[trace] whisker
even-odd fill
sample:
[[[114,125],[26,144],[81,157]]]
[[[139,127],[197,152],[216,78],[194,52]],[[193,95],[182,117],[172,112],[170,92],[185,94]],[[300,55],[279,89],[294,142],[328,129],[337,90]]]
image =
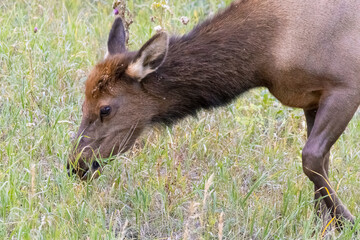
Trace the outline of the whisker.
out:
[[[125,139],[125,143],[124,141],[123,143],[119,148],[120,151],[122,151],[125,146],[129,141],[133,135],[138,124],[138,120],[136,123],[137,124],[132,125],[129,131],[128,135]]]
[[[131,130],[132,132],[133,125],[132,125],[129,130],[125,135],[125,137],[121,139],[119,146],[118,152],[121,152],[122,151],[124,146],[127,142],[129,140],[127,140],[130,135],[131,135]],[[119,139],[121,136],[120,134]]]
[[[130,129],[129,130],[128,134],[124,139],[123,143],[120,149],[121,152],[125,146],[128,142],[132,136],[136,127],[137,123],[136,125],[132,125]]]

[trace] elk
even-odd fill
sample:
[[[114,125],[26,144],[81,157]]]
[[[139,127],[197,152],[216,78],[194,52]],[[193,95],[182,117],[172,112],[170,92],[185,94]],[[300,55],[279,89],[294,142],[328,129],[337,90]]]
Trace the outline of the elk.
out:
[[[326,206],[332,217],[338,219],[340,223],[344,220],[354,223],[354,217],[340,200],[330,183],[328,176],[330,149],[343,132],[359,106],[360,100],[360,14],[360,0],[345,1],[307,0],[302,1],[292,0],[240,0],[232,3],[225,9],[196,26],[188,33],[182,36],[169,36],[164,32],[157,33],[137,51],[127,51],[125,44],[126,36],[121,18],[116,18],[109,33],[107,57],[93,68],[85,84],[85,98],[82,111],[83,115],[78,134],[78,138],[67,166],[69,170],[84,179],[91,175],[96,175],[103,170],[96,158],[105,158],[127,151],[144,129],[160,123],[170,125],[187,116],[196,114],[200,109],[210,109],[227,104],[249,89],[259,87],[266,87],[282,104],[304,110],[307,126],[307,141],[302,151],[303,172],[315,185],[315,200]]]

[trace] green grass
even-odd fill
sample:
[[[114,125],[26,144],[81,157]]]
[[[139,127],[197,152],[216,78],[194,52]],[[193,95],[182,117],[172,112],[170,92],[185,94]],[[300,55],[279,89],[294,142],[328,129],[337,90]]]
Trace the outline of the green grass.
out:
[[[199,114],[197,118],[189,118],[170,128],[152,130],[144,135],[133,149],[106,166],[102,176],[98,180],[88,183],[66,176],[65,165],[71,146],[71,139],[80,123],[84,83],[90,69],[105,53],[107,35],[113,20],[111,0],[43,0],[29,1],[0,1],[0,239],[120,239],[125,238],[154,239],[217,239],[219,232],[223,228],[223,239],[321,239],[322,223],[316,220],[313,210],[313,185],[302,172],[301,161],[301,150],[304,145],[306,128],[302,111],[281,106],[265,89],[254,90],[244,95],[229,106]],[[200,20],[228,4],[230,0],[171,1],[170,7],[171,13],[151,8],[152,1],[134,1],[127,1],[135,21],[130,30],[130,49],[137,49],[155,32],[154,27],[160,24],[150,22],[150,16],[156,15],[168,32],[183,34]],[[360,208],[360,164],[359,160],[360,119],[358,113],[332,151],[330,177],[341,198],[353,214],[358,215]],[[343,232],[330,232],[329,239],[354,239],[353,230],[347,227]],[[182,15],[190,18],[189,24],[185,26],[178,20]],[[32,32],[35,26],[39,29],[37,33]]]

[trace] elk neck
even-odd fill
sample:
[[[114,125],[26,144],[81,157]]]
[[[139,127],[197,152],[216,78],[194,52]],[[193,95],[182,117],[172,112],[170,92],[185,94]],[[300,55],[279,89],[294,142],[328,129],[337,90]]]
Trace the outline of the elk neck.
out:
[[[158,114],[153,117],[152,122],[170,124],[188,115],[194,115],[199,109],[207,109],[225,105],[249,89],[267,85],[263,75],[262,70],[270,60],[270,47],[275,36],[278,22],[276,16],[255,11],[246,5],[242,8],[236,4],[232,4],[228,9],[198,25],[186,35],[179,37],[171,36],[167,56],[163,64],[154,72],[144,79],[144,87],[154,95],[157,95],[162,103]]]

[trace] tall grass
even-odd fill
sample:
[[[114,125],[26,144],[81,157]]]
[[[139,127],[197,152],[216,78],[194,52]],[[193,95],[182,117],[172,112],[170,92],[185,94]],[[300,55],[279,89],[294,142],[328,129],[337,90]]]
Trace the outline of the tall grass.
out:
[[[136,146],[128,153],[119,157],[105,168],[103,174],[98,180],[87,183],[66,176],[65,165],[71,145],[71,138],[79,125],[84,83],[86,75],[94,64],[103,57],[106,50],[106,40],[113,18],[112,2],[108,0],[33,0],[0,1],[0,239],[7,239],[250,239],[321,239],[322,224],[313,213],[313,186],[303,173],[301,166],[301,150],[305,142],[305,123],[302,111],[281,106],[265,89],[257,89],[247,93],[227,107],[201,113],[195,118],[189,118],[171,128],[155,129],[143,135]],[[138,49],[154,32],[158,24],[172,33],[182,34],[207,16],[228,5],[230,1],[210,0],[191,1],[187,0],[166,2],[170,9],[156,7],[153,1],[127,1],[134,21],[130,28],[129,49]],[[359,115],[356,115],[332,152],[330,174],[332,182],[343,201],[356,216],[359,211],[360,202],[359,145],[360,134]],[[329,239],[353,239],[359,221],[353,230],[347,226],[343,232],[328,231]],[[191,20],[185,26],[179,19],[184,15]],[[156,17],[154,22],[150,21],[151,17]]]

